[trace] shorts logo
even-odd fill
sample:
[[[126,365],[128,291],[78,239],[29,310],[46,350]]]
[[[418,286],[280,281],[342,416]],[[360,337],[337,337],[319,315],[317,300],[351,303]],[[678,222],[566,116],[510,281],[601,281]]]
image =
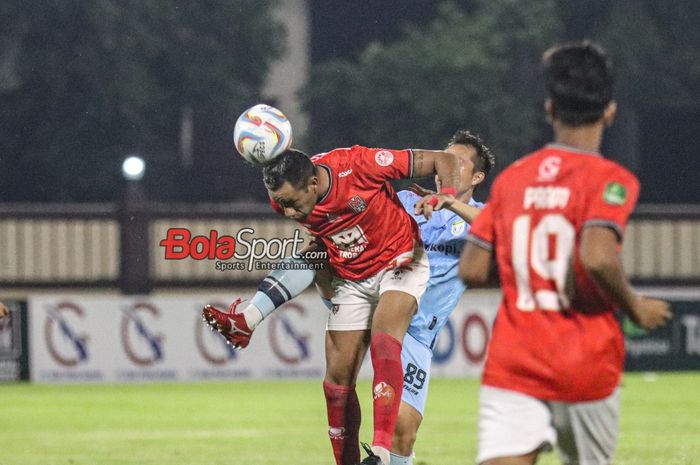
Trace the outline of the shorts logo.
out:
[[[627,191],[625,187],[621,184],[617,182],[612,182],[606,185],[603,195],[603,198],[606,203],[614,205],[622,205],[625,203],[627,196]]]
[[[383,166],[388,166],[392,164],[394,158],[392,153],[388,151],[384,150],[380,151],[375,154],[375,160],[378,165]]]
[[[339,312],[340,306],[339,304],[333,304],[331,309],[331,313],[335,315],[336,314]]]
[[[373,396],[374,400],[378,401],[380,406],[389,406],[393,404],[395,396],[395,391],[391,386],[384,382],[380,382],[374,386],[373,391]]]
[[[366,210],[367,205],[365,201],[359,195],[355,195],[348,201],[348,205],[351,210],[356,214],[358,214]]]
[[[401,280],[403,277],[403,273],[404,269],[402,268],[397,268],[392,271],[392,277],[389,279],[394,280]]]
[[[544,159],[539,166],[538,171],[538,176],[537,181],[550,181],[556,178],[560,170],[561,164],[561,158],[557,156],[551,156]]]
[[[451,226],[451,233],[453,236],[457,236],[463,233],[465,229],[467,223],[463,220],[459,220],[457,221],[452,223]]]

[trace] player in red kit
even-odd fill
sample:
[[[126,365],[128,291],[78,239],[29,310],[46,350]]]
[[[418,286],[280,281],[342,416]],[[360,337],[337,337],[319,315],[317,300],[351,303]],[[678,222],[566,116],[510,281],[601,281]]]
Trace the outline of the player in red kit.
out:
[[[353,465],[360,459],[358,440],[361,413],[354,384],[362,361],[369,347],[373,366],[374,428],[373,446],[362,464],[389,465],[391,445],[403,388],[403,371],[401,361],[402,340],[429,278],[428,259],[422,245],[417,224],[404,209],[388,180],[436,175],[441,179],[443,194],[454,195],[459,181],[460,159],[453,154],[439,151],[373,149],[354,145],[310,157],[294,149],[289,149],[263,168],[263,179],[275,209],[289,218],[298,221],[326,248],[333,275],[333,295],[326,333],[326,353],[327,369],[323,386],[327,404],[330,436],[337,465]],[[204,309],[205,320],[221,331],[234,344],[246,345],[254,328],[246,315],[258,314],[257,323],[283,301],[303,290],[308,283],[294,283],[294,290],[270,277],[261,289],[267,294],[280,294],[264,308],[226,314],[210,307]],[[417,203],[418,208],[432,199],[426,198]]]
[[[624,359],[624,340],[614,312],[619,307],[643,328],[653,329],[665,324],[671,315],[667,302],[638,296],[624,276],[619,252],[627,220],[637,201],[639,184],[634,175],[616,163],[605,159],[598,153],[604,128],[612,123],[617,108],[612,98],[612,78],[605,55],[599,47],[587,42],[558,46],[545,53],[543,62],[549,96],[545,104],[547,117],[553,127],[555,141],[515,162],[495,180],[487,206],[474,223],[459,268],[464,281],[474,285],[487,279],[491,257],[495,252],[504,296],[493,327],[480,392],[478,463],[489,465],[533,465],[541,451],[556,445],[564,464],[602,465],[611,463],[617,437],[619,412],[619,385]]]

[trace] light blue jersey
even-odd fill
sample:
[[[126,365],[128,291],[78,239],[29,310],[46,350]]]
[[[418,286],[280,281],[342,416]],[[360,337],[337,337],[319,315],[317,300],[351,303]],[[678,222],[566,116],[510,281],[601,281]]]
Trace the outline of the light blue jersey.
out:
[[[422,215],[414,215],[415,205],[421,197],[409,191],[400,191],[398,195],[405,209],[418,223],[429,261],[430,277],[424,294],[419,303],[418,309],[410,324],[402,346],[402,364],[404,371],[404,383],[402,401],[414,407],[422,417],[426,405],[430,376],[430,369],[432,358],[432,349],[440,329],[445,325],[465,289],[464,285],[458,274],[458,263],[470,226],[466,221],[451,211],[443,209],[433,212],[432,218],[428,220]],[[469,204],[483,209],[483,204],[470,199]]]
[[[427,252],[430,266],[430,276],[426,290],[419,304],[418,311],[412,320],[407,332],[421,343],[432,349],[438,332],[444,325],[466,288],[458,275],[458,266],[460,257],[470,226],[465,220],[447,209],[443,209],[433,212],[432,218],[428,220],[422,215],[414,215],[415,205],[421,197],[410,191],[400,191],[398,195],[405,209],[416,221],[420,228],[420,234]],[[469,205],[483,208],[483,204],[470,199]]]

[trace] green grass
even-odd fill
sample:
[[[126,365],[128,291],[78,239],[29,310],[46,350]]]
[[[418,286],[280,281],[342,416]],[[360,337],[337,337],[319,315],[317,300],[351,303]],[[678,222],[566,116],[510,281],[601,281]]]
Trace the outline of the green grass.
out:
[[[333,463],[326,432],[325,409],[320,382],[261,382],[129,385],[0,385],[0,465],[179,465],[277,465],[286,464],[327,465]],[[700,374],[661,374],[654,382],[641,375],[628,375],[624,378],[621,434],[615,464],[620,465],[683,465],[700,464]],[[473,465],[476,451],[476,418],[478,382],[474,380],[433,380],[425,421],[416,443],[417,465]],[[361,436],[365,441],[371,438],[370,388],[368,382],[359,385],[365,419]],[[554,454],[547,454],[538,463],[546,465],[559,463]]]

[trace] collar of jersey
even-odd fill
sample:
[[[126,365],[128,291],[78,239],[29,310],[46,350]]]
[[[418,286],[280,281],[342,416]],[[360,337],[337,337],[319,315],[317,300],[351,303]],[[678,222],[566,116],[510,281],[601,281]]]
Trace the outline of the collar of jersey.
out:
[[[580,154],[602,157],[602,153],[590,151],[583,150],[563,144],[559,143],[552,142],[547,144],[546,147],[549,148]]]

